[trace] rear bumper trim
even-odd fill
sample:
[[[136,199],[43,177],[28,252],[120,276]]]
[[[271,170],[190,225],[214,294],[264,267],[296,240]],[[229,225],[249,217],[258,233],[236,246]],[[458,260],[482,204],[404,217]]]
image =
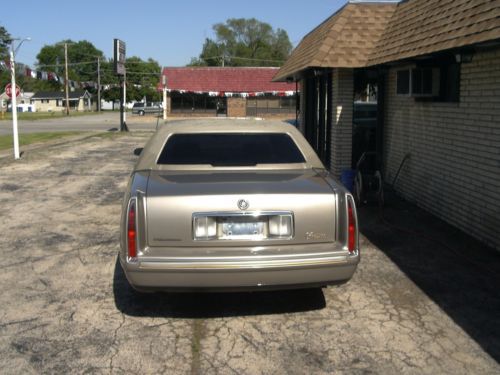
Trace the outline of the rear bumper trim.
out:
[[[132,286],[144,290],[153,289],[151,290],[178,288],[208,289],[213,288],[252,288],[259,289],[260,287],[271,286],[279,288],[295,285],[317,284],[322,285],[332,284],[349,280],[352,276],[359,261],[359,257],[339,256],[301,259],[257,260],[244,262],[232,261],[198,261],[188,262],[184,261],[140,262],[136,265],[122,264],[127,278]]]
[[[334,265],[348,264],[351,263],[356,264],[358,260],[354,257],[336,256],[331,257],[304,259],[255,260],[251,261],[167,261],[157,262],[143,261],[139,262],[137,270],[152,271],[199,271],[201,270],[208,271],[212,270],[217,271],[244,270],[279,269],[304,268],[319,267],[326,267]]]

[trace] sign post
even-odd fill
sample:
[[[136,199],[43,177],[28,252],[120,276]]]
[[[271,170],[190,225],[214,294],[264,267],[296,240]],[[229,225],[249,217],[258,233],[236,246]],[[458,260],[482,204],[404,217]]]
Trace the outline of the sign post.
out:
[[[162,75],[163,96],[163,120],[166,121],[167,119],[167,114],[168,110],[167,105],[167,77],[164,75]]]
[[[19,94],[18,87],[15,80],[15,69],[14,50],[13,45],[10,52],[11,83],[10,88],[6,86],[6,90],[7,95],[12,98],[11,103],[12,110],[13,128],[14,157],[16,160],[20,159],[19,144],[18,128],[17,113],[17,97]],[[10,96],[7,92],[9,90]],[[14,93],[11,91],[14,90]]]
[[[10,92],[10,95],[7,93],[12,99],[11,103],[12,107],[13,129],[14,155],[15,159],[20,159],[19,144],[18,130],[17,113],[17,96],[19,95],[20,91],[19,87],[16,85],[15,68],[15,55],[21,46],[24,41],[30,41],[32,38],[26,38],[22,39],[16,49],[14,47],[14,40],[21,40],[19,39],[11,39],[10,57],[10,61],[11,79],[10,87],[6,86],[6,91]]]
[[[120,93],[120,131],[128,131],[128,128],[126,124],[126,119],[124,111],[125,107],[126,99],[126,86],[126,70],[125,66],[126,54],[126,46],[124,42],[118,39],[114,39],[114,70],[116,75],[120,77],[121,88]]]

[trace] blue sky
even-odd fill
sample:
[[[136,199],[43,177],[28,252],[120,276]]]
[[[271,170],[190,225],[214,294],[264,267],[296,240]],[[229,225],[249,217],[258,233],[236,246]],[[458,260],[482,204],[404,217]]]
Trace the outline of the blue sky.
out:
[[[24,43],[17,55],[17,61],[32,65],[36,62],[36,55],[44,45],[58,42],[64,39],[81,40],[89,40],[109,58],[112,54],[113,38],[120,38],[127,43],[127,56],[135,55],[145,59],[151,57],[164,66],[182,66],[188,63],[191,57],[199,56],[205,37],[213,37],[212,25],[230,18],[254,18],[269,23],[275,28],[282,28],[286,30],[294,46],[310,31],[346,3],[346,0],[218,0],[137,1],[86,0],[80,1],[48,1],[44,2],[28,0],[17,2],[10,0],[3,0],[0,14],[0,23],[13,37],[31,37],[32,41]]]

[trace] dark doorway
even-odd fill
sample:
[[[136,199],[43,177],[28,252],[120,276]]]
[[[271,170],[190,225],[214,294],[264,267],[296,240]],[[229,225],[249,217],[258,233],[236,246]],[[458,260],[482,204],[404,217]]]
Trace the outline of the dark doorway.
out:
[[[374,153],[381,156],[381,145],[378,141],[381,119],[379,108],[381,103],[379,103],[380,86],[380,75],[378,70],[360,69],[354,71],[354,92],[353,115],[352,150],[352,167],[356,168],[357,163],[364,153]],[[377,165],[380,161],[380,157],[377,156]],[[380,165],[375,168],[379,169]]]
[[[316,152],[323,163],[328,169],[330,167],[331,134],[332,118],[331,114],[332,86],[332,73],[330,69],[325,69],[321,70],[313,69],[305,79],[305,84],[304,97],[306,101],[304,118],[305,120],[305,137]]]
[[[216,116],[220,116],[222,117],[227,116],[227,98],[225,97],[218,97],[216,101]]]

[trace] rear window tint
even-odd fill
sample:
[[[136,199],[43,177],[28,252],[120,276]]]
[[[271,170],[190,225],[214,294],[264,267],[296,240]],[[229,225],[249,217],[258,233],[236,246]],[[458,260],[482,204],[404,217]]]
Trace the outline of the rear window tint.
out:
[[[303,155],[289,135],[280,133],[209,133],[207,134],[175,134],[170,137],[164,147],[158,160],[158,164],[174,164],[178,165],[201,164],[207,164],[215,166],[250,166],[258,164],[268,164],[301,163],[305,162]]]

